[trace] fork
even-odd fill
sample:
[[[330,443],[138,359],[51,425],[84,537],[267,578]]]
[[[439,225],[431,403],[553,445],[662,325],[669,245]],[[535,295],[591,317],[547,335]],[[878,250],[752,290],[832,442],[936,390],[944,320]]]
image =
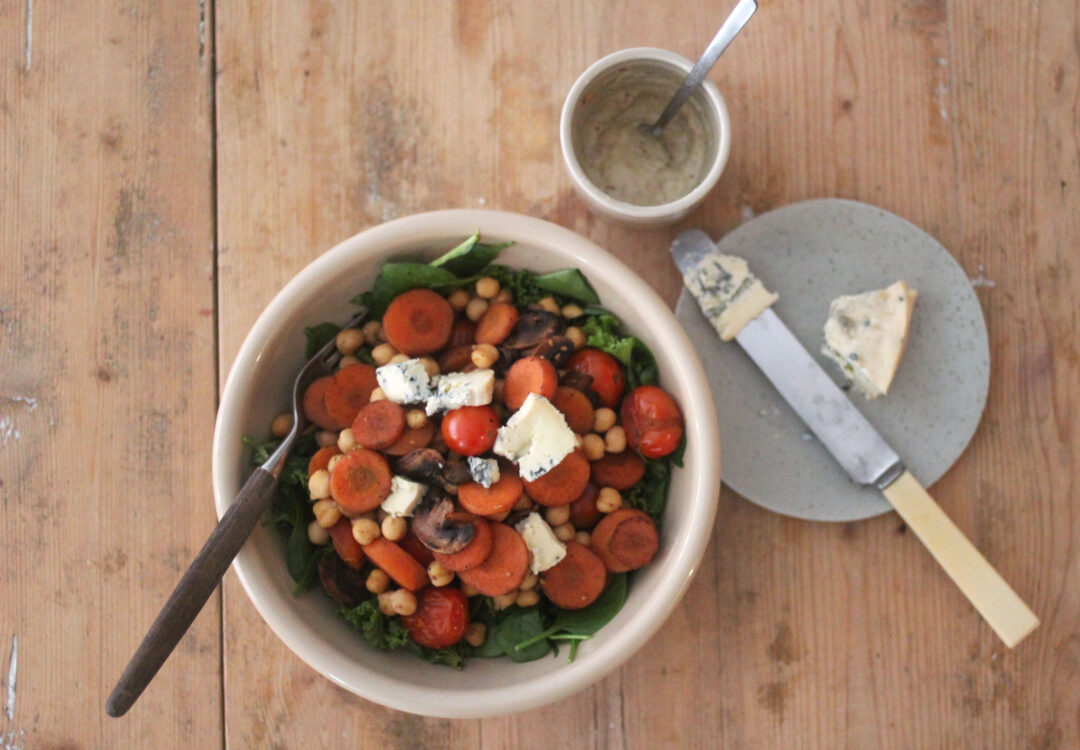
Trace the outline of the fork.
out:
[[[128,664],[106,702],[106,712],[113,717],[121,717],[132,706],[169,656],[201,610],[249,536],[274,495],[284,463],[293,445],[306,426],[302,405],[302,395],[307,384],[314,378],[334,371],[342,357],[332,339],[308,361],[295,379],[292,390],[292,428],[275,451],[249,477],[178,583]],[[356,327],[368,314],[363,308],[346,323],[345,328]]]

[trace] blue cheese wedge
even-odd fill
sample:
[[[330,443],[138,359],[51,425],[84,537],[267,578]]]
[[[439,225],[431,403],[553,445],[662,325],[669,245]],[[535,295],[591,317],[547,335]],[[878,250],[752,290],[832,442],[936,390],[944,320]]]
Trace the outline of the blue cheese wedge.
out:
[[[557,538],[552,529],[542,517],[537,512],[532,512],[514,526],[524,541],[529,552],[530,568],[534,574],[538,574],[558,564],[566,556],[566,546]]]
[[[886,394],[897,370],[906,345],[914,305],[918,293],[901,280],[884,289],[835,298],[830,305],[829,316],[824,328],[825,342],[821,352],[838,364],[848,378],[852,380],[870,400]]]
[[[381,504],[381,509],[391,516],[400,517],[411,517],[427,491],[427,486],[400,476],[393,476],[391,484],[391,492]]]
[[[389,401],[400,404],[425,403],[433,394],[431,380],[420,359],[410,359],[401,362],[384,365],[376,369],[377,382]]]
[[[707,258],[694,270],[684,275],[684,284],[698,302],[702,311],[724,341],[732,340],[746,324],[778,300],[778,295],[767,290],[759,279],[751,273],[745,260],[736,256],[716,253]]]
[[[531,392],[518,411],[514,413],[498,431],[493,452],[510,460],[517,464],[521,478],[527,481],[534,481],[545,474],[561,462],[576,446],[576,438],[563,416],[545,397]]]
[[[468,467],[473,480],[485,488],[490,488],[492,484],[498,481],[500,477],[498,462],[494,459],[471,456],[467,459]]]
[[[466,406],[477,406],[490,404],[493,398],[494,380],[494,372],[490,369],[478,369],[467,373],[457,372],[435,376],[432,381],[432,395],[427,401],[425,410],[428,416]]]

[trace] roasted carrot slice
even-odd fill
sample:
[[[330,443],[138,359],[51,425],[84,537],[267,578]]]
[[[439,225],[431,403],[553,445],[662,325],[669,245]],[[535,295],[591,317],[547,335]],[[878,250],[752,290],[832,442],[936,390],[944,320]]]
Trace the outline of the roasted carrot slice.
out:
[[[310,459],[308,465],[308,473],[309,477],[319,470],[327,470],[331,457],[341,454],[336,444],[320,448]]]
[[[475,482],[466,482],[458,487],[458,501],[462,508],[472,513],[483,516],[493,516],[510,510],[521,497],[524,491],[524,486],[515,469],[508,466],[504,468],[500,465],[500,478],[487,489]]]
[[[330,384],[327,388],[325,398],[326,411],[341,425],[338,429],[350,426],[361,408],[369,403],[371,393],[378,385],[374,367],[360,362],[338,370],[331,378]]]
[[[446,346],[449,348],[460,346],[466,346],[471,347],[476,341],[475,337],[477,328],[477,324],[464,317],[459,317],[454,320],[451,329],[451,334]]]
[[[529,393],[536,393],[550,400],[555,394],[557,387],[557,373],[553,364],[545,358],[537,356],[529,356],[518,360],[512,365],[507,373],[504,389],[504,397],[507,407],[513,410],[520,409]]]
[[[357,443],[363,447],[377,450],[386,448],[394,444],[402,435],[406,427],[405,409],[394,402],[384,400],[369,403],[360,409],[352,425],[353,434]]]
[[[587,395],[578,389],[565,386],[558,386],[551,402],[564,416],[568,425],[575,433],[584,434],[591,431],[594,423],[595,411]]]
[[[373,510],[390,494],[392,474],[386,459],[380,453],[364,448],[359,448],[343,456],[337,463],[331,475],[331,495],[341,508],[351,513],[362,513]]]
[[[586,546],[576,541],[568,541],[566,545],[566,555],[560,562],[540,574],[540,585],[545,595],[558,607],[565,609],[580,609],[593,603],[602,593],[606,585],[607,571],[604,564],[599,557]]]
[[[628,489],[637,483],[643,476],[645,472],[645,464],[643,459],[630,449],[626,449],[620,453],[606,454],[598,460],[591,463],[591,471],[592,481],[600,487],[612,487],[621,491]]]
[[[516,306],[503,302],[491,304],[477,323],[475,334],[475,343],[497,345],[504,341],[510,334],[517,323],[519,316]]]
[[[490,523],[493,540],[492,548],[484,563],[458,574],[461,581],[485,596],[501,596],[515,590],[524,579],[529,567],[529,557],[528,550],[522,538],[513,528],[501,523]]]
[[[365,557],[363,549],[353,536],[350,518],[342,517],[335,525],[327,529],[336,552],[346,564],[355,569],[360,569]]]
[[[457,345],[450,347],[442,352],[437,358],[437,362],[442,373],[446,373],[463,371],[466,367],[472,364],[471,357],[472,345]]]
[[[317,379],[310,384],[305,391],[303,399],[303,410],[307,419],[322,429],[327,430],[341,430],[344,425],[340,424],[327,410],[325,403],[325,397],[332,379],[329,375]]]
[[[599,490],[598,486],[590,482],[579,497],[570,505],[570,523],[578,530],[587,530],[593,528],[603,515],[597,506]]]
[[[406,535],[398,543],[401,547],[425,567],[435,560],[434,553],[425,545],[424,545],[410,528]]]
[[[658,551],[658,535],[655,525],[650,517],[642,511],[629,508],[620,508],[607,515],[600,521],[592,532],[591,541],[592,550],[599,556],[607,570],[614,573],[625,572],[639,568],[649,563]]]
[[[418,591],[428,584],[429,580],[427,573],[424,567],[406,551],[397,544],[382,537],[378,537],[370,543],[364,546],[363,550],[372,563],[381,569],[391,578],[401,586],[411,591]]]
[[[547,506],[559,506],[571,504],[581,495],[589,481],[590,473],[589,463],[580,450],[575,450],[569,454],[555,467],[534,481],[525,481],[525,488],[528,495],[539,504]]]
[[[397,441],[383,450],[387,455],[396,456],[402,456],[412,451],[429,445],[434,435],[435,429],[434,424],[430,421],[421,428],[406,428]]]
[[[434,553],[434,558],[449,570],[457,572],[466,571],[476,567],[486,560],[493,547],[493,536],[489,524],[484,518],[474,517],[472,521],[475,531],[472,541],[460,551],[452,554]]]
[[[447,300],[439,294],[429,289],[414,289],[400,294],[392,300],[383,316],[382,325],[387,341],[397,350],[411,356],[433,353],[444,347],[449,340],[454,319],[454,312]]]

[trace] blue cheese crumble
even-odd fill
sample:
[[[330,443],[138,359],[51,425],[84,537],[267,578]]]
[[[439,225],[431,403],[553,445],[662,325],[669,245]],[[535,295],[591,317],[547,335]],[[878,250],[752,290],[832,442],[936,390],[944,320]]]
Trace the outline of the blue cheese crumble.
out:
[[[778,300],[778,295],[767,290],[759,279],[751,273],[745,260],[736,256],[717,253],[708,257],[696,269],[684,275],[684,284],[698,302],[702,311],[724,341],[732,340],[746,324]]]
[[[576,447],[576,438],[563,416],[545,397],[531,392],[522,406],[498,431],[493,452],[510,460],[517,464],[521,478],[527,481],[534,481],[554,468]]]
[[[485,488],[490,488],[492,484],[499,481],[500,473],[497,460],[472,456],[467,459],[469,470],[473,480]]]
[[[433,394],[431,380],[420,359],[409,359],[401,362],[388,364],[376,369],[377,382],[389,401],[400,404],[413,404],[427,402]]]
[[[478,406],[490,404],[493,398],[494,382],[494,372],[490,369],[478,369],[467,373],[457,372],[434,376],[432,383],[432,395],[428,398],[425,410],[428,416],[466,406]]]

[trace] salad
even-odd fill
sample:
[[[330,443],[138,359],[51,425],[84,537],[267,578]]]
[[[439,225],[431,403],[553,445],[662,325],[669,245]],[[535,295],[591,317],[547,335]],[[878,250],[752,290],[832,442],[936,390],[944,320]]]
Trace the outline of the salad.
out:
[[[506,656],[515,661],[534,660],[568,644],[572,660],[579,644],[613,618],[627,598],[627,573],[650,563],[660,546],[657,528],[664,508],[672,465],[680,466],[685,445],[681,412],[672,397],[658,386],[654,355],[608,311],[577,268],[539,274],[494,263],[504,245],[486,244],[475,234],[431,264],[385,262],[371,289],[355,299],[369,311],[363,327],[342,330],[328,322],[306,330],[308,357],[333,338],[342,356],[338,371],[309,384],[302,402],[310,427],[295,446],[282,474],[271,520],[286,537],[286,563],[298,594],[317,583],[370,644],[384,650],[404,649],[428,661],[459,667],[470,657]],[[254,464],[262,463],[291,429],[292,416],[284,413],[271,423],[272,440],[251,444]]]

